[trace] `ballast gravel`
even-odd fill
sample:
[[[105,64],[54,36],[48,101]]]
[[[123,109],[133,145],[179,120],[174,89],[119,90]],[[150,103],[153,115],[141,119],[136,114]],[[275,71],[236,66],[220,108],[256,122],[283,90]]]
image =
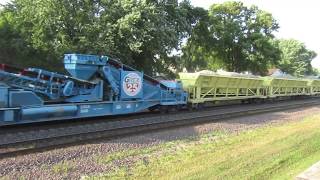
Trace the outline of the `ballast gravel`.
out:
[[[108,172],[118,166],[129,166],[142,157],[132,157],[119,160],[114,160],[112,164],[108,163],[100,163],[96,158],[106,156],[111,153],[118,152],[129,149],[135,149],[154,146],[163,143],[187,138],[196,137],[202,134],[218,130],[223,130],[231,133],[235,133],[272,124],[279,124],[291,121],[297,121],[301,120],[305,117],[314,114],[320,114],[320,106],[314,107],[307,107],[293,110],[255,115],[224,120],[198,125],[188,126],[163,130],[109,140],[99,140],[87,144],[51,150],[43,152],[10,158],[0,160],[0,178],[5,179],[79,179],[84,176],[97,175]]]

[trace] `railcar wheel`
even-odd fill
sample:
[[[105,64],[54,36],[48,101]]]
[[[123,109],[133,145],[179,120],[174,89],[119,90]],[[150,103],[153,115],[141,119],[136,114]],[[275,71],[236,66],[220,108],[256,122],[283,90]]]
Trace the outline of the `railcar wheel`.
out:
[[[249,100],[241,100],[241,104],[249,104],[250,103]]]
[[[194,104],[193,109],[194,110],[198,110],[199,108],[199,104],[197,103],[198,104]]]
[[[265,99],[256,99],[258,104],[263,104]]]
[[[148,111],[154,112],[158,110],[159,110],[159,106],[154,106],[147,109],[150,110]]]
[[[177,105],[176,108],[177,112],[178,111],[182,110],[182,105]]]
[[[161,106],[160,105],[159,110],[161,114],[165,114],[168,113],[168,107],[166,106]]]
[[[168,110],[167,108],[168,113],[173,113],[178,111],[177,108],[177,106],[168,106]]]
[[[187,107],[188,111],[193,111],[193,105],[192,104],[188,104]]]
[[[204,108],[204,104],[203,103],[199,103],[197,107],[198,110],[203,110]]]

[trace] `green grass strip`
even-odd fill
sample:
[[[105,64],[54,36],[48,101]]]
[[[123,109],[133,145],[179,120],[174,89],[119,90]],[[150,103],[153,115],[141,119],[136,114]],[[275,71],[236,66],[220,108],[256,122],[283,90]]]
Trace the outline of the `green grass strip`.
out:
[[[203,136],[197,139],[186,141],[177,141],[168,145],[162,145],[157,148],[136,150],[130,153],[123,152],[127,157],[131,155],[144,155],[149,152],[153,154],[148,156],[148,163],[142,160],[137,162],[134,167],[117,169],[112,173],[106,174],[96,177],[89,177],[89,179],[101,178],[112,179],[197,179],[291,179],[310,166],[320,160],[320,115],[307,118],[303,121],[281,125],[271,126],[243,132],[239,134],[229,134],[217,132]],[[116,157],[121,157],[125,155],[117,154],[104,158],[104,161],[109,163]],[[157,151],[162,152],[157,156]]]

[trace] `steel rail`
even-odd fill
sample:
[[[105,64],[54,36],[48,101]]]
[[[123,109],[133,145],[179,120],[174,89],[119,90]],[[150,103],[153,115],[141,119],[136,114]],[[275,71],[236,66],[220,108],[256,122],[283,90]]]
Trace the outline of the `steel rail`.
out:
[[[49,149],[87,141],[102,138],[108,138],[153,130],[167,128],[197,123],[201,123],[211,121],[250,115],[271,112],[280,111],[297,108],[318,105],[320,105],[319,97],[315,99],[313,99],[285,102],[281,102],[266,104],[253,104],[233,107],[227,108],[229,107],[214,110],[213,109],[193,112],[184,112],[176,114],[164,114],[151,117],[141,117],[132,119],[97,122],[90,124],[79,125],[67,127],[63,127],[48,129],[43,129],[13,133],[0,134],[0,159],[2,158]]]

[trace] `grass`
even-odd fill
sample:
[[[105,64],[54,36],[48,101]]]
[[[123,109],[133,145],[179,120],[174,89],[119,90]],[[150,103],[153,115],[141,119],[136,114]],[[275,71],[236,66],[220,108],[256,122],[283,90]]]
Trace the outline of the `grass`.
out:
[[[71,163],[69,162],[63,161],[63,162],[56,164],[52,166],[52,171],[57,174],[61,174],[66,175],[73,167]]]
[[[143,160],[137,161],[132,168],[124,167],[116,169],[111,173],[86,178],[91,179],[103,178],[108,179],[207,179],[291,179],[310,166],[320,160],[320,115],[315,115],[307,118],[302,121],[280,125],[266,127],[248,131],[237,134],[230,134],[223,132],[217,132],[205,135],[197,139],[171,142],[160,146],[149,148],[112,154],[102,158],[101,163],[112,163],[115,159],[127,158],[133,156],[146,156],[148,153],[148,163]]]
[[[17,176],[19,177],[14,177],[18,180],[25,180],[28,179],[22,176]],[[10,180],[11,178],[7,176],[3,176],[5,177],[0,177],[0,180]]]
[[[144,155],[149,154],[155,152],[157,152],[160,148],[160,146],[154,146],[150,148],[138,149],[133,149],[125,151],[116,152],[111,154],[107,156],[97,157],[96,160],[99,163],[106,164],[111,163],[114,161],[121,159],[129,158],[131,157]]]

